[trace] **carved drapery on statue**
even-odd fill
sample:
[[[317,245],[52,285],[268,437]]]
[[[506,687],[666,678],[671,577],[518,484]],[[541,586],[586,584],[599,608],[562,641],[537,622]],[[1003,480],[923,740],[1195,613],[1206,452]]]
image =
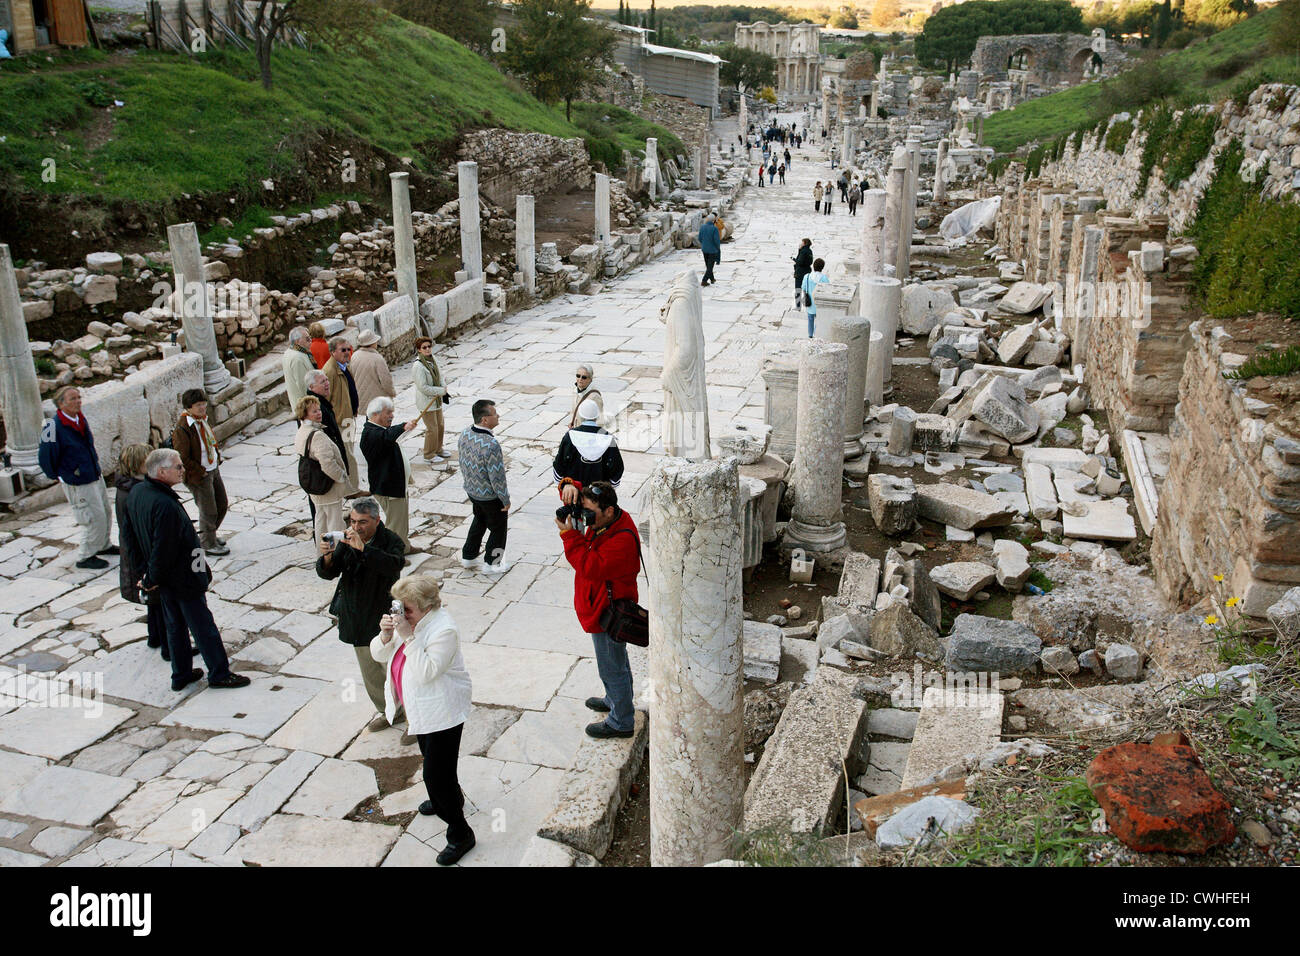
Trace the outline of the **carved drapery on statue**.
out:
[[[662,427],[662,437],[665,454],[697,461],[710,459],[710,445],[705,370],[705,348],[702,324],[702,305],[699,281],[695,271],[688,270],[676,280],[660,316],[666,327],[664,368],[661,379],[665,394]]]

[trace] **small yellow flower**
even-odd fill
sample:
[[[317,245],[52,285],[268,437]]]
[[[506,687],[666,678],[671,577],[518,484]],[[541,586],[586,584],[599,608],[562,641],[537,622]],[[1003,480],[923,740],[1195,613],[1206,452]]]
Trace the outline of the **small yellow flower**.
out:
[[[1234,607],[1240,603],[1240,598],[1235,596],[1230,598],[1225,602],[1227,607],[1230,608]]]
[[[1204,620],[1207,625],[1215,625],[1218,621],[1217,615],[1208,615]]]
[[[1224,574],[1213,574],[1213,580],[1217,583],[1222,583],[1224,579]]]

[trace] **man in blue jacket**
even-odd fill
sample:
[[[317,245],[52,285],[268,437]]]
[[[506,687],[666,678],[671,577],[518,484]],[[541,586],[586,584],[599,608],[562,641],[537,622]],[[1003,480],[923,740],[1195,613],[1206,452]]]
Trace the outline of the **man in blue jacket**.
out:
[[[81,397],[78,388],[67,386],[55,393],[54,400],[57,410],[54,417],[44,423],[38,451],[38,462],[46,477],[59,481],[72,508],[75,520],[84,528],[76,568],[100,571],[109,566],[98,554],[119,554],[119,548],[110,544],[111,517],[106,488],[88,422],[81,412]]]
[[[721,238],[716,223],[716,213],[709,213],[699,230],[698,239],[704,258],[705,272],[701,282],[702,286],[717,282],[713,272],[713,266],[720,261],[720,248]]]

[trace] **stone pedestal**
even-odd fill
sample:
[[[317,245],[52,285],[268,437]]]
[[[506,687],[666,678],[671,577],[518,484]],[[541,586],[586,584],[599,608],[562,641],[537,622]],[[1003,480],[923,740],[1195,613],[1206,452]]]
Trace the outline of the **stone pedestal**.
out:
[[[796,435],[799,370],[799,357],[797,349],[769,350],[761,371],[765,387],[765,411],[764,420],[771,429],[769,451],[788,462],[793,460],[796,444]]]
[[[824,565],[842,564],[847,541],[841,501],[844,456],[843,447],[844,404],[848,372],[848,345],[814,340],[806,343],[800,358],[796,450],[791,475],[792,518],[787,525],[782,546],[783,551],[799,549],[815,557]]]
[[[862,217],[862,251],[859,275],[860,286],[859,303],[865,299],[866,290],[862,283],[868,276],[885,275],[883,252],[886,217],[886,191],[882,189],[871,189],[863,192],[863,197],[860,213]]]
[[[5,449],[10,456],[13,466],[26,474],[33,475],[39,472],[38,451],[43,420],[42,403],[9,245],[0,244],[0,409],[3,413],[6,436]]]
[[[830,282],[814,285],[812,292],[817,309],[814,326],[815,337],[830,338],[827,331],[834,319],[856,312],[857,284],[845,282]]]
[[[457,164],[459,194],[459,212],[461,239],[462,263],[468,279],[472,280],[483,276],[478,179],[478,164],[473,161],[462,161]]]
[[[650,480],[648,508],[651,546],[648,565],[650,628],[649,684],[652,689],[650,733],[650,784],[651,864],[657,866],[699,866],[726,858],[734,831],[740,827],[744,799],[743,709],[742,513],[736,460],[727,458],[695,463],[668,457],[657,466]]]
[[[658,169],[657,138],[651,137],[646,139],[646,157],[644,174],[649,197],[653,202],[658,196]]]
[[[900,239],[904,225],[903,213],[906,200],[907,178],[907,152],[901,145],[894,150],[886,180],[886,203],[882,250],[885,268],[891,273],[896,273],[899,254]]]
[[[611,237],[610,216],[610,184],[609,175],[597,173],[595,177],[594,208],[594,232],[593,241],[602,247],[610,242]]]
[[[944,177],[944,167],[947,159],[948,143],[946,139],[940,139],[938,146],[936,160],[936,166],[933,189],[933,202],[938,203],[946,200],[946,183]]]
[[[414,314],[418,316],[420,312],[409,186],[409,174],[405,172],[390,173],[390,181],[393,211],[395,270],[395,281],[397,293],[410,297]]]
[[[882,340],[879,351],[873,344],[870,351],[868,377],[869,384],[874,382],[873,375],[878,377],[883,393],[892,379],[892,364],[895,347],[895,338],[900,318],[902,298],[902,284],[896,277],[870,276],[863,279],[864,293],[861,312],[870,322],[872,330],[881,334]],[[872,383],[866,388],[869,394],[872,390]]]
[[[529,295],[536,295],[535,216],[535,201],[533,195],[519,194],[516,198],[516,211],[515,218],[516,226],[515,249],[517,267],[523,277],[523,284]],[[608,182],[606,177],[606,187],[608,190]]]
[[[230,384],[231,378],[220,357],[213,325],[212,307],[209,301],[197,230],[193,222],[168,226],[168,236],[174,276],[185,337],[185,350],[201,354],[203,361],[203,387],[210,397]]]
[[[842,315],[833,319],[828,328],[828,340],[848,346],[843,440],[845,460],[854,460],[863,454],[862,438],[864,418],[864,403],[869,345],[871,329],[869,321],[864,317],[856,315]]]

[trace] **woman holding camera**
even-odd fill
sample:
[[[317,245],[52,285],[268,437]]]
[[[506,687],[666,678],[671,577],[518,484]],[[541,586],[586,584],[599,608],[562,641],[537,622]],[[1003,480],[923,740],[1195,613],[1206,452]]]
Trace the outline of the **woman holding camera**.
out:
[[[348,489],[348,466],[337,446],[324,432],[320,400],[313,394],[309,393],[299,400],[294,415],[301,424],[295,437],[294,448],[300,459],[309,459],[319,465],[320,469],[333,483],[328,492],[317,494],[308,492],[315,509],[314,538],[318,551],[326,532],[340,532],[344,531],[343,508],[344,496]]]
[[[416,574],[399,579],[389,590],[400,615],[388,614],[380,619],[380,632],[370,643],[370,655],[385,668],[385,712],[391,723],[399,707],[406,710],[409,734],[416,735],[424,761],[423,774],[429,799],[419,806],[420,814],[437,816],[447,824],[447,847],[436,857],[440,866],[454,865],[475,845],[476,839],[463,814],[464,797],[458,782],[457,766],[462,730],[471,708],[471,682],[460,651],[457,627],[449,612],[442,607],[438,582],[430,575]]]

